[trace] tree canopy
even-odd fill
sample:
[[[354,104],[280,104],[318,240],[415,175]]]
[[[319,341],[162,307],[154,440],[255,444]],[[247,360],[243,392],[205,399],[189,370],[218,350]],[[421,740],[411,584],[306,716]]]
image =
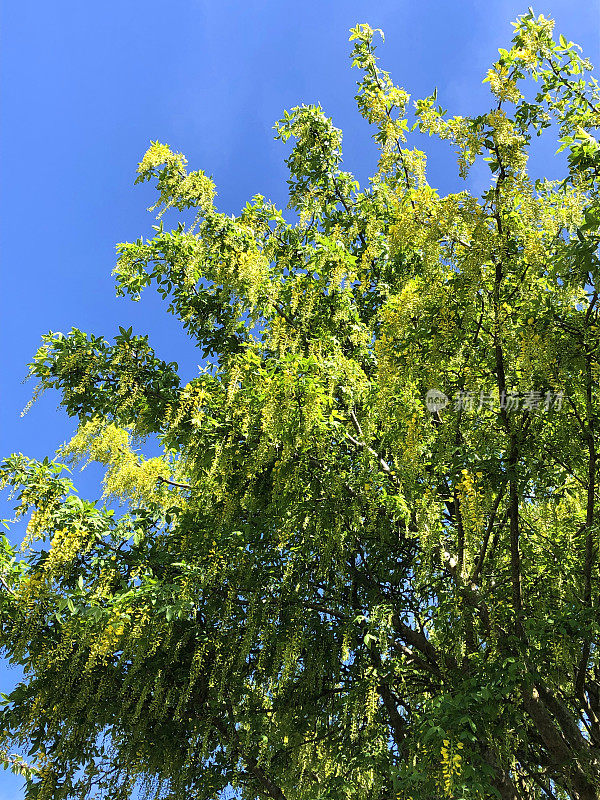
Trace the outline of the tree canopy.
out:
[[[226,791],[264,800],[543,800],[597,800],[600,796],[600,630],[598,478],[600,407],[599,264],[600,90],[576,44],[553,36],[553,22],[530,11],[515,22],[514,38],[487,73],[492,107],[477,116],[448,116],[434,95],[413,102],[375,59],[376,32],[364,23],[351,30],[352,64],[359,70],[357,109],[373,128],[380,155],[373,176],[363,188],[342,166],[342,135],[319,106],[297,106],[276,123],[276,137],[291,144],[287,214],[258,194],[234,217],[216,210],[214,181],[164,144],[153,142],[138,167],[136,182],[155,181],[159,214],[183,215],[171,230],[160,220],[152,237],[118,245],[117,292],[135,299],[153,284],[203,354],[203,368],[188,384],[152,350],[147,337],[122,328],[113,341],[79,331],[47,334],[29,369],[40,391],[54,389],[79,427],[52,462],[11,455],[0,470],[28,523],[22,546],[0,545],[2,649],[25,675],[1,706],[0,735],[4,764],[23,775],[29,800],[160,798],[214,800]],[[478,198],[463,189],[443,196],[427,181],[423,133],[448,141],[457,154],[460,177],[480,158],[489,165],[489,188]],[[65,466],[84,460],[104,465],[105,505],[80,499]],[[557,181],[528,174],[528,154],[538,135],[558,141]],[[160,443],[160,457],[144,456],[147,439]]]

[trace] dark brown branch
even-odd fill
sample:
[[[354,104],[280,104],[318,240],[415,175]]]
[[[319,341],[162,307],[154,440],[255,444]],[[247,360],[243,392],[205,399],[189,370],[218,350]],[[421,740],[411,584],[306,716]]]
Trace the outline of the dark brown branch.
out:
[[[230,744],[231,751],[234,757],[239,758],[245,763],[249,773],[256,781],[259,787],[273,800],[287,800],[286,796],[278,785],[277,786],[264,769],[260,766],[255,758],[244,752],[235,725],[231,703],[227,700],[227,710],[231,721],[229,727],[223,720],[215,717],[212,721],[214,726]]]
[[[159,475],[158,481],[177,488],[188,489],[188,490],[193,488],[193,486],[189,484],[180,483],[178,482],[172,481]]]
[[[387,712],[393,739],[399,751],[401,751],[406,737],[406,722],[402,717],[398,709],[398,700],[385,680],[380,679],[377,689]],[[358,622],[359,629],[365,638],[365,644],[369,658],[379,677],[382,666],[382,660],[378,649],[373,643],[366,639],[368,632],[368,626],[363,616],[358,600],[356,584],[354,584],[352,590],[352,604],[355,612],[358,616],[357,620],[362,617]]]
[[[522,636],[521,615],[522,609],[521,571],[519,535],[519,499],[517,479],[517,471],[518,455],[516,434],[512,429],[506,408],[501,405],[500,416],[508,438],[508,449],[507,472],[509,491],[508,515],[510,524],[509,533],[511,576],[512,592],[512,601],[515,617],[515,630]],[[497,258],[495,262],[494,305],[495,320],[494,325],[494,345],[497,381],[500,398],[507,397],[507,385],[504,362],[504,356],[500,333],[500,320],[499,316],[500,300],[500,289],[503,278],[501,262]],[[503,169],[501,166],[501,178],[504,179]]]
[[[427,639],[425,635],[415,630],[402,621],[398,614],[393,614],[392,619],[392,624],[398,636],[408,645],[419,652],[424,656],[432,671],[439,676],[441,675],[440,662],[439,654],[433,644]]]
[[[480,551],[472,572],[469,578],[469,582],[477,583],[481,574],[490,538],[496,519],[496,515],[500,504],[503,498],[506,489],[507,479],[505,478],[500,487],[488,520],[488,524],[484,533],[483,539]],[[508,510],[504,516],[503,520],[500,524],[502,525],[508,516]]]
[[[588,479],[586,513],[586,530],[584,576],[584,589],[583,604],[591,610],[592,604],[592,572],[596,556],[593,527],[594,522],[595,500],[596,465],[597,457],[595,441],[594,419],[592,402],[593,398],[593,380],[591,360],[591,354],[587,353],[586,362],[586,422],[585,431],[589,457],[588,466]],[[584,644],[577,672],[576,683],[576,689],[580,698],[584,698],[584,688],[591,648],[591,641],[588,635]]]

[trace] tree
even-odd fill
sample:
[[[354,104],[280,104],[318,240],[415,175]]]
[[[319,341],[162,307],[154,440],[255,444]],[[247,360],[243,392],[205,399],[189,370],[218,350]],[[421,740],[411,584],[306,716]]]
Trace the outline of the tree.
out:
[[[10,457],[1,471],[29,522],[23,549],[2,545],[2,647],[26,677],[5,700],[0,725],[5,763],[26,777],[28,798],[128,798],[139,789],[150,797],[214,799],[229,785],[248,798],[286,800],[356,798],[599,799],[600,733],[598,452],[600,424],[599,312],[600,146],[591,132],[600,124],[599,90],[575,44],[552,36],[553,22],[529,12],[516,21],[514,38],[487,74],[494,107],[477,117],[447,117],[434,95],[415,102],[412,127],[406,94],[376,63],[373,29],[361,24],[351,31],[353,65],[359,69],[358,110],[374,128],[381,157],[367,189],[342,168],[341,134],[317,106],[297,106],[276,125],[277,139],[294,141],[288,162],[291,220],[258,195],[234,218],[215,210],[213,181],[164,145],[154,142],[138,167],[137,182],[156,180],[159,207],[194,217],[168,231],[161,220],[152,239],[118,245],[117,292],[134,298],[152,283],[202,351],[206,367],[183,387],[174,364],[159,360],[144,337],[122,328],[113,343],[78,331],[47,335],[30,368],[40,390],[55,389],[80,427],[55,461]],[[421,132],[453,143],[462,177],[480,156],[490,165],[490,187],[479,199],[462,190],[442,197],[426,180],[424,153],[406,143]],[[105,495],[126,504],[101,506],[79,499],[64,465],[86,458],[106,466]],[[563,180],[532,179],[526,168],[530,145],[541,134],[557,137],[565,155]],[[149,436],[161,442],[162,456],[147,459],[139,448]]]

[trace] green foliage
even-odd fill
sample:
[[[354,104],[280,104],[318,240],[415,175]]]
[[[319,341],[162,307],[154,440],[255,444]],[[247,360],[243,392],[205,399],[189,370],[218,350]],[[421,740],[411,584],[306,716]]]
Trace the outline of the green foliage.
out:
[[[353,65],[360,70],[357,103],[380,151],[376,171],[365,189],[342,167],[342,135],[318,106],[297,106],[276,124],[277,138],[294,143],[287,161],[293,222],[259,195],[233,218],[214,209],[214,183],[163,144],[154,142],[139,166],[137,181],[156,180],[160,209],[195,213],[194,221],[118,247],[117,293],[135,298],[152,283],[209,361],[199,375],[182,387],[176,367],[157,358],[145,338],[122,328],[114,343],[79,332],[47,335],[30,368],[40,390],[55,389],[80,428],[58,455],[69,462],[87,458],[106,466],[105,494],[126,503],[120,512],[79,499],[61,464],[12,456],[1,466],[0,479],[16,493],[17,516],[28,515],[28,534],[20,551],[0,541],[2,646],[8,658],[25,669],[25,679],[3,702],[0,724],[2,760],[26,780],[28,799],[159,797],[214,800],[229,786],[245,798],[284,800],[491,800],[599,800],[600,736],[598,443],[600,427],[599,304],[600,164],[598,88],[575,44],[552,37],[552,22],[529,12],[517,20],[514,40],[488,72],[493,108],[475,117],[448,117],[434,94],[415,102],[377,65],[373,29],[361,24],[351,31]],[[413,146],[425,133],[452,143],[462,177],[479,157],[490,165],[491,185],[480,199],[463,190],[442,197],[427,181],[425,152]],[[567,157],[563,180],[533,179],[527,172],[528,153],[535,136],[555,132]],[[146,460],[134,447],[151,434],[159,438],[162,457]],[[451,399],[436,406],[427,401],[431,389]]]
[[[70,416],[76,416],[82,421],[98,417],[114,420],[117,424],[128,425],[135,421],[137,430],[145,434],[161,430],[164,414],[177,397],[180,383],[175,362],[168,364],[156,358],[148,343],[148,336],[133,336],[131,329],[121,329],[112,347],[101,337],[89,336],[75,328],[67,335],[51,333],[43,337],[43,343],[30,367],[30,376],[38,379],[37,395],[40,389],[54,388],[61,392],[61,402]]]

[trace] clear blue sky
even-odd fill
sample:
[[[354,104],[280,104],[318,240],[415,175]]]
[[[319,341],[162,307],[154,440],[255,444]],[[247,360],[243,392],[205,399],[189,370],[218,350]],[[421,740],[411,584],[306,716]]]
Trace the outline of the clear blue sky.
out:
[[[437,85],[439,102],[452,114],[487,111],[487,88],[480,83],[499,48],[507,45],[513,33],[509,23],[526,9],[526,2],[500,1],[331,0],[233,2],[226,0],[104,0],[103,4],[71,0],[4,2],[0,12],[2,117],[0,351],[1,355],[0,456],[19,451],[36,458],[50,454],[73,432],[73,425],[57,407],[57,396],[46,395],[22,419],[19,414],[31,395],[32,385],[20,383],[43,332],[78,328],[111,338],[121,325],[147,334],[160,357],[179,362],[183,379],[194,377],[200,356],[151,292],[137,305],[113,296],[114,243],[151,234],[150,190],[133,186],[135,168],[151,139],[158,139],[185,153],[192,168],[202,168],[216,179],[220,209],[235,214],[255,192],[285,206],[285,148],[272,140],[272,126],[285,107],[318,101],[344,132],[345,166],[363,180],[375,169],[370,133],[354,107],[356,72],[350,69],[347,29],[361,21],[384,29],[387,43],[379,49],[382,65],[414,96],[429,94]],[[600,0],[546,0],[534,10],[556,18],[558,30],[579,44],[600,70]],[[430,158],[430,181],[445,192],[459,187],[451,153],[435,147]],[[18,800],[23,796],[15,777],[0,772],[0,800]],[[94,476],[83,475],[82,493],[95,496]],[[9,687],[15,676],[0,667],[0,690]],[[469,187],[478,193],[486,173],[475,171]]]

